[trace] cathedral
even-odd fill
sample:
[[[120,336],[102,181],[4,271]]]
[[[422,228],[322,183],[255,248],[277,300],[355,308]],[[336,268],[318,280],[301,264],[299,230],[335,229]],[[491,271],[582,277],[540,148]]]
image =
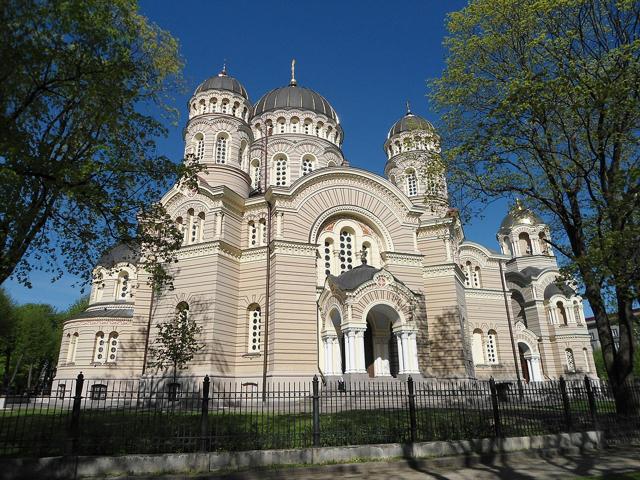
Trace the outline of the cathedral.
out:
[[[330,379],[400,378],[439,379],[522,379],[527,382],[596,374],[581,298],[570,283],[558,282],[559,268],[548,241],[552,233],[539,217],[516,201],[496,232],[499,251],[466,239],[458,212],[449,206],[445,168],[440,157],[440,139],[432,124],[409,110],[390,127],[383,149],[387,159],[383,177],[349,165],[341,150],[344,134],[338,114],[321,94],[297,84],[293,69],[290,84],[270,91],[253,104],[242,84],[225,70],[199,84],[188,104],[188,120],[184,130],[185,160],[196,159],[207,168],[199,174],[197,190],[176,185],[160,200],[185,236],[172,269],[174,289],[154,295],[132,249],[120,244],[102,257],[96,266],[88,310],[65,322],[56,378],[73,378],[81,371],[88,379],[129,378],[163,375],[152,367],[151,349],[158,335],[157,325],[183,315],[200,326],[201,348],[180,375],[209,376],[249,382],[308,379],[315,375]]]

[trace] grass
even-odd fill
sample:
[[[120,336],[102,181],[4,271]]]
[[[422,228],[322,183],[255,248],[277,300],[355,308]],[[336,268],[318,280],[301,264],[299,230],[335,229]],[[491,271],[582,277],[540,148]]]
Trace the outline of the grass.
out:
[[[312,415],[308,413],[277,414],[271,413],[241,413],[209,412],[206,425],[202,425],[200,412],[171,411],[166,409],[110,410],[88,410],[81,410],[78,432],[77,452],[82,455],[100,454],[153,453],[208,451],[230,451],[264,449],[301,448],[312,446],[313,437]],[[69,453],[74,440],[70,432],[70,411],[26,414],[23,410],[20,414],[0,414],[0,456],[54,456]],[[335,446],[380,443],[403,443],[409,441],[411,427],[408,411],[404,409],[352,410],[335,413],[323,413],[320,417],[320,446]],[[417,409],[417,441],[453,440],[494,437],[496,433],[492,410],[461,405],[457,408],[439,408]],[[521,408],[515,405],[500,405],[503,436],[539,435],[566,431],[564,411],[548,407],[544,409]],[[588,410],[575,404],[572,408],[572,421],[577,431],[593,429]],[[614,417],[611,422],[613,428],[619,428]],[[627,427],[637,427],[637,420]],[[602,422],[606,423],[607,417],[602,415]]]

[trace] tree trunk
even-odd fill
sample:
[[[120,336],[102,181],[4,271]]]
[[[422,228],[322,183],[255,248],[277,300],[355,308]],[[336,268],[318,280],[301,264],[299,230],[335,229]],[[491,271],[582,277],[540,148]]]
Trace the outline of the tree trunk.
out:
[[[2,390],[4,393],[8,393],[10,376],[10,368],[12,349],[8,347],[5,351],[5,362],[3,378],[2,382]]]

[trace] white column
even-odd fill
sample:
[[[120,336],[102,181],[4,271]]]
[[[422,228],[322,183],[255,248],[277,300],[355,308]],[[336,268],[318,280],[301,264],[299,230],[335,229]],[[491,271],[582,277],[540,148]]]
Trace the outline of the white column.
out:
[[[404,374],[405,372],[405,362],[403,352],[403,348],[401,336],[401,332],[398,332],[395,334],[397,343],[398,366],[398,373],[400,374]]]
[[[276,236],[277,238],[281,238],[283,234],[283,217],[284,213],[279,211],[276,215]]]
[[[350,336],[348,332],[343,331],[344,346],[345,352],[345,373],[351,373],[353,367],[352,366],[351,342]]]
[[[333,353],[332,358],[333,356],[333,371],[335,375],[341,375],[343,370],[342,359],[340,348],[340,341],[338,337],[333,337],[332,342],[331,348]]]
[[[324,337],[323,340],[325,360],[325,375],[334,375],[333,366],[333,346],[332,337]]]
[[[365,363],[364,346],[364,330],[358,329],[353,332],[355,340],[355,346],[354,350],[355,360],[354,364],[355,366],[355,373],[366,373]]]
[[[404,368],[406,373],[411,373],[411,365],[410,361],[409,350],[408,333],[403,331],[401,335],[402,341],[402,352]]]
[[[543,379],[540,367],[540,360],[539,356],[533,356],[528,360],[530,371],[531,381],[537,382],[539,381],[543,381]]]

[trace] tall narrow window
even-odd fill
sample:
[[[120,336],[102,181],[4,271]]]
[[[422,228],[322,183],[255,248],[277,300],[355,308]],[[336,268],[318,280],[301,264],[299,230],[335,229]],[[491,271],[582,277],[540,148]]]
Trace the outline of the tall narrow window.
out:
[[[467,287],[471,287],[472,285],[472,278],[471,280],[472,272],[472,266],[470,261],[467,261],[465,265],[462,268],[464,273],[465,281],[465,286]]]
[[[304,134],[310,135],[311,126],[310,121],[305,121],[304,126]]]
[[[413,196],[417,195],[418,191],[417,184],[417,178],[414,170],[409,170],[406,172],[407,186],[408,196]]]
[[[367,241],[362,244],[362,252],[361,260],[363,264],[369,264],[370,262],[369,256],[370,254],[370,245]]]
[[[291,131],[291,133],[298,133],[299,122],[298,118],[295,117],[291,119],[290,127]]]
[[[353,234],[347,230],[343,230],[340,234],[340,269],[341,273],[342,273],[353,268],[353,248],[354,244],[353,239]]]
[[[582,310],[578,302],[574,300],[573,307],[574,316],[577,324],[581,324],[581,310]]]
[[[95,339],[94,352],[93,363],[102,363],[105,361],[106,351],[106,343],[103,332],[101,331],[96,333]]]
[[[539,235],[539,240],[540,250],[543,255],[549,255],[550,251],[549,249],[549,245],[546,240],[546,236],[544,232],[540,232]]]
[[[287,186],[287,161],[285,155],[281,155],[276,157],[275,164],[275,186]]]
[[[73,333],[75,334],[69,336],[69,342],[67,354],[67,363],[73,363],[75,362],[77,347],[79,336],[77,332]]]
[[[257,159],[253,159],[251,163],[251,170],[250,172],[252,180],[252,187],[257,190],[260,186],[261,176],[261,170],[260,161]]]
[[[532,248],[531,241],[529,236],[526,232],[522,232],[519,236],[520,251],[521,255],[532,255]]]
[[[305,155],[302,160],[302,176],[304,176],[312,172],[313,170],[313,160],[311,156]]]
[[[228,139],[225,134],[219,134],[216,141],[216,163],[221,164],[225,164],[227,159],[227,147]]]
[[[106,362],[116,362],[119,343],[118,337],[119,339],[118,333],[114,331],[110,333],[108,341],[108,350],[106,354]]]
[[[257,231],[257,227],[254,221],[250,221],[249,224],[249,247],[253,247],[257,246],[258,239],[257,237],[258,233]]]
[[[116,295],[116,300],[126,300],[131,296],[129,277],[128,273],[125,271],[121,271],[118,276],[118,279]]]
[[[249,306],[249,337],[248,341],[249,347],[249,353],[259,353],[261,348],[260,346],[261,340],[261,311],[260,306],[256,305]]]
[[[333,243],[330,239],[326,239],[324,243],[324,261],[325,275],[331,275],[331,270]]]
[[[559,313],[562,319],[564,325],[568,325],[568,319],[567,312],[562,302],[558,301],[556,305]]]
[[[567,372],[571,373],[575,373],[576,372],[576,368],[574,355],[572,350],[570,349],[566,349],[565,351]]]
[[[222,101],[221,112],[221,113],[226,114],[228,113],[228,99],[227,101],[226,99]]]
[[[182,240],[183,244],[186,244],[187,238],[186,234],[186,230],[182,217],[177,217],[176,220],[176,226],[179,231],[182,235]]]
[[[473,278],[472,276],[473,283],[473,287],[476,288],[480,288],[481,286],[480,267],[476,266],[473,271]]]
[[[475,365],[481,365],[485,363],[484,359],[483,346],[483,338],[482,332],[479,328],[473,331],[472,340],[472,358]]]
[[[285,121],[284,119],[279,119],[278,122],[278,133],[283,134],[284,134],[286,130]]]
[[[493,330],[489,330],[487,337],[487,342],[486,346],[487,354],[487,360],[489,364],[498,364],[497,343],[497,333]]]
[[[179,320],[184,321],[188,320],[189,314],[189,305],[185,302],[180,302],[176,307],[176,315]]]
[[[262,218],[264,219],[260,219],[259,224],[260,229],[259,227],[260,233],[259,231],[260,237],[261,245],[267,245],[267,230],[266,219]]]
[[[204,155],[204,137],[202,133],[199,133],[195,135],[195,157],[198,161],[199,160],[203,159]]]

